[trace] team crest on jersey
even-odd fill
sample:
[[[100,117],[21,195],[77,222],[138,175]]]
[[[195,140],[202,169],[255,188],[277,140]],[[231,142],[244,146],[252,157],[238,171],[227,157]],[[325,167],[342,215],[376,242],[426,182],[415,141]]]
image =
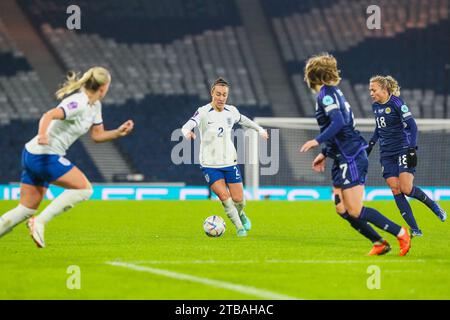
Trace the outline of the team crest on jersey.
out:
[[[227,123],[230,127],[232,124],[232,118],[228,117],[227,119]]]
[[[333,98],[329,95],[327,95],[322,98],[322,103],[326,106],[330,105],[334,102]]]
[[[385,110],[386,115],[387,114],[390,114],[391,112],[391,108],[387,107]]]
[[[409,107],[408,109],[407,105],[402,105],[401,107],[401,111],[405,113],[409,111]]]

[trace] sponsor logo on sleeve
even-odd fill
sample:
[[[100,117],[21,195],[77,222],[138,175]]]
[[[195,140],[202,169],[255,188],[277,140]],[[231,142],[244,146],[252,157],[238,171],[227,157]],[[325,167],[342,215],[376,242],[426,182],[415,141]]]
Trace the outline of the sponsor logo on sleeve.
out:
[[[76,109],[78,107],[78,103],[75,101],[71,102],[67,105],[67,107],[70,111],[71,110]]]
[[[322,103],[326,106],[333,104],[334,102],[333,98],[329,95],[325,95],[322,99]]]

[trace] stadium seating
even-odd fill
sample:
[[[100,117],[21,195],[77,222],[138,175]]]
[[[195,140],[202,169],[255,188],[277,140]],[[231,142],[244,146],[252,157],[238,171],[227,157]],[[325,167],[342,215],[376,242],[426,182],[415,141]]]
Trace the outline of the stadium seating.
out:
[[[81,71],[100,63],[111,71],[113,81],[109,93],[104,101],[104,120],[107,127],[118,125],[125,119],[132,118],[136,124],[134,133],[126,139],[114,141],[139,172],[144,174],[146,181],[184,181],[189,184],[203,184],[203,177],[197,166],[174,166],[170,160],[171,148],[175,143],[169,144],[171,132],[181,127],[197,108],[210,100],[209,87],[213,80],[219,76],[225,77],[231,84],[232,88],[229,103],[237,105],[247,116],[271,115],[269,103],[246,34],[234,5],[195,0],[145,1],[134,1],[132,5],[128,6],[119,1],[81,1],[77,3],[83,10],[84,16],[93,16],[97,18],[83,20],[80,32],[69,32],[59,14],[71,1],[25,1],[21,2],[49,45],[66,69]],[[106,5],[108,14],[100,14]],[[115,21],[120,21],[120,28],[114,27]]]
[[[45,110],[55,106],[56,102],[48,91],[43,85],[35,71],[31,67],[20,51],[9,37],[5,27],[0,20],[0,58],[2,62],[0,66],[0,136],[0,153],[7,156],[2,157],[0,168],[0,183],[7,183],[20,180],[21,166],[21,154],[24,144],[37,133],[39,118]],[[92,181],[105,181],[85,150],[81,143],[77,142],[69,150],[67,157],[81,168]]]
[[[358,1],[344,0],[332,1],[262,0],[293,82],[300,87],[297,91],[305,115],[311,115],[314,110],[309,107],[311,100],[304,84],[299,82],[305,61],[311,55],[326,51],[333,53],[338,59],[343,78],[348,81],[342,84],[358,118],[371,116],[371,104],[367,97],[367,81],[373,74],[393,74],[404,88],[402,92],[404,98],[418,117],[430,117],[437,118],[447,116],[446,110],[450,109],[450,99],[444,99],[449,93],[449,84],[445,87],[444,65],[450,65],[450,54],[450,43],[448,39],[448,30],[450,29],[449,10],[450,5],[448,0],[428,0],[377,1],[377,5],[381,7],[382,25],[381,30],[369,30],[366,25],[366,8],[374,2],[368,0]]]

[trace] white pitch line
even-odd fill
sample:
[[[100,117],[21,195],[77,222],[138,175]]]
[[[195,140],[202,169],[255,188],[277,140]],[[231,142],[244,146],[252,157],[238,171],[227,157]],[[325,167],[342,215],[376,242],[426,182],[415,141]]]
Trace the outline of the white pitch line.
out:
[[[381,259],[373,260],[281,260],[271,259],[269,260],[147,260],[128,262],[135,264],[143,264],[158,265],[162,264],[169,265],[196,264],[265,264],[263,263],[270,264],[339,264],[359,264],[382,263],[423,263],[427,261],[423,259],[416,259],[412,260],[404,259],[393,259],[385,260]]]
[[[199,283],[217,288],[221,288],[259,297],[264,299],[281,300],[299,300],[301,299],[266,290],[260,289],[254,287],[230,283],[228,282],[216,280],[180,273],[167,270],[148,267],[122,262],[106,262],[106,264],[119,267],[122,267],[137,271],[155,274],[179,280],[182,280]]]

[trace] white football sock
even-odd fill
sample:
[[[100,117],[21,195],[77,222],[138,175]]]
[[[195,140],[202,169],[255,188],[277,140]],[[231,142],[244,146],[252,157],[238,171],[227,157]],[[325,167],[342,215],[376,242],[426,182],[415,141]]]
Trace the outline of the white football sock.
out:
[[[243,228],[241,220],[240,220],[238,212],[231,198],[226,199],[228,200],[222,201],[222,202],[225,212],[232,222],[236,227],[238,230]]]
[[[239,202],[234,202],[234,206],[235,206],[238,212],[238,213],[240,217],[243,213],[244,215],[243,208],[244,208],[246,204],[245,199]]]
[[[20,204],[17,207],[7,212],[2,216],[0,218],[0,237],[8,232],[18,224],[23,221],[32,216],[37,210],[30,209]]]
[[[47,224],[51,220],[57,215],[72,208],[76,204],[89,199],[93,193],[93,189],[68,189],[61,194],[48,205],[36,219],[36,223]]]

